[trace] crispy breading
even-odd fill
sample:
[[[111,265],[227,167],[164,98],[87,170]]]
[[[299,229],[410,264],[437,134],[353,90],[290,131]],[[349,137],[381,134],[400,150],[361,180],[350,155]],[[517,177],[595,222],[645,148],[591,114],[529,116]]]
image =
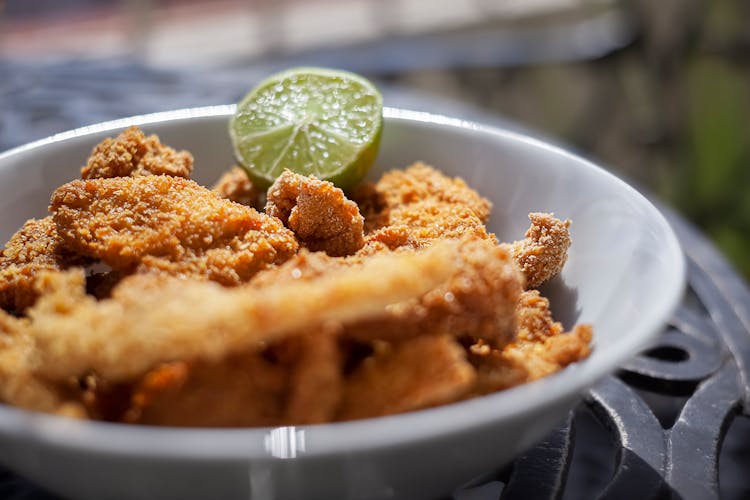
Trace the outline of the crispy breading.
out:
[[[146,136],[137,126],[131,126],[115,138],[106,138],[93,149],[86,165],[81,170],[82,179],[106,178],[163,174],[185,178],[189,178],[193,167],[193,157],[188,151],[176,151],[170,147],[162,145],[157,135]]]
[[[288,425],[314,424],[328,422],[333,419],[340,403],[343,392],[343,359],[337,342],[338,334],[341,329],[339,325],[324,325],[316,331],[291,339],[297,343],[297,358],[291,373],[288,398],[285,411],[284,422]]]
[[[448,177],[429,166],[417,163],[404,170],[397,170],[385,173],[375,185],[363,185],[355,192],[355,196],[365,217],[366,243],[363,253],[372,253],[401,246],[412,247],[424,246],[437,239],[444,238],[473,237],[496,242],[495,235],[487,232],[485,225],[491,210],[491,203],[472,189],[461,179]],[[526,277],[526,288],[536,288],[560,272],[567,258],[567,251],[571,242],[569,231],[570,220],[561,221],[546,213],[530,213],[531,225],[523,240],[504,245],[509,249]]]
[[[449,279],[418,298],[392,305],[386,315],[367,319],[346,325],[345,335],[360,340],[389,339],[400,339],[424,334],[447,333],[457,336],[468,334],[485,339],[496,346],[502,346],[513,338],[515,305],[523,286],[523,278],[509,253],[489,239],[461,239],[458,247],[460,262]]]
[[[252,207],[257,207],[259,203],[260,193],[253,184],[244,170],[238,166],[234,166],[229,170],[225,172],[213,186],[212,190],[225,198],[240,204]]]
[[[344,388],[344,396],[338,419],[346,420],[379,416],[420,409],[460,399],[472,388],[475,380],[475,370],[467,360],[463,349],[450,335],[425,335],[395,345],[383,344],[380,351],[365,360],[351,375]]]
[[[548,213],[529,213],[531,225],[525,234],[526,238],[511,244],[503,244],[510,247],[513,255],[526,278],[526,289],[536,288],[553,277],[560,273],[567,259],[567,252],[571,244],[571,239],[569,231],[570,220],[561,221]]]
[[[28,328],[28,320],[15,318],[0,310],[0,401],[25,409],[54,413],[74,417],[85,417],[85,411],[81,405],[65,397],[61,388],[57,385],[37,377],[35,373],[36,362],[35,351],[35,341]]]
[[[453,238],[472,236],[481,239],[495,240],[494,234],[488,233],[484,224],[489,216],[491,209],[491,203],[472,189],[460,178],[451,178],[422,163],[417,163],[403,170],[393,170],[383,175],[375,185],[362,187],[354,195],[360,205],[365,218],[366,236],[368,243],[371,235],[378,234],[378,240],[383,241],[383,235],[375,232],[386,227],[403,226],[409,229],[411,243],[420,246],[428,244],[438,239]]]
[[[26,222],[18,232],[14,234],[0,253],[0,308],[8,310],[22,311],[33,304],[37,297],[34,285],[37,274],[43,270],[57,270],[64,269],[72,265],[82,264],[83,259],[79,258],[62,248],[59,241],[55,224],[51,217],[40,219],[32,219]]]
[[[384,314],[346,324],[343,335],[359,341],[403,339],[425,334],[448,333],[457,336],[469,334],[486,339],[497,347],[513,339],[515,306],[523,287],[523,278],[507,250],[487,240],[469,239],[456,240],[458,259],[455,270],[448,279],[421,296],[403,302],[391,304]],[[257,287],[271,287],[288,282],[296,282],[314,279],[332,271],[367,262],[373,255],[361,254],[346,258],[333,258],[320,253],[301,252],[284,264],[259,273],[250,283]],[[394,251],[382,250],[376,254],[407,254],[415,250],[404,247]]]
[[[516,341],[523,342],[527,341],[531,342],[539,340],[543,340],[551,336],[557,335],[563,332],[563,326],[554,320],[551,313],[549,300],[541,295],[538,290],[526,290],[520,296],[515,310],[516,320]]]
[[[312,252],[303,248],[295,255],[282,264],[267,269],[256,274],[249,283],[250,286],[258,288],[271,287],[288,282],[298,282],[311,280],[319,277],[329,272],[344,268],[362,261],[331,257],[322,252]]]
[[[533,289],[522,294],[516,309],[517,321],[516,339],[500,349],[494,349],[479,341],[470,347],[470,358],[477,368],[477,379],[476,392],[482,394],[493,392],[538,379],[559,371],[570,364],[585,359],[591,352],[592,329],[589,324],[576,325],[571,332],[564,332],[561,324],[553,320],[549,307],[549,301]]]
[[[52,194],[51,207],[60,237],[65,247],[80,254],[101,260],[117,271],[130,272],[136,269],[161,271],[172,275],[208,279],[229,286],[244,282],[260,270],[288,259],[298,250],[295,236],[276,219],[225,199],[190,180],[168,176],[146,176],[74,181],[60,187]]]
[[[94,372],[113,382],[136,377],[162,362],[178,359],[217,361],[230,354],[258,347],[312,327],[330,322],[345,323],[382,314],[388,305],[419,296],[448,280],[460,262],[457,245],[451,242],[444,242],[425,251],[400,255],[376,255],[360,265],[349,266],[308,281],[283,283],[278,286],[257,289],[249,287],[225,288],[214,283],[178,279],[167,276],[135,275],[125,279],[115,288],[112,298],[99,301],[85,294],[82,271],[42,274],[41,280],[47,291],[29,311],[30,328],[36,340],[40,374],[56,380],[78,377]]]
[[[267,196],[266,213],[282,220],[286,226],[293,230],[302,244],[313,251],[322,251],[332,256],[352,255],[364,245],[363,225],[364,220],[359,211],[357,204],[347,199],[341,189],[335,187],[331,182],[319,180],[313,176],[307,177],[285,170],[268,189]]]
[[[17,311],[28,305],[24,319],[0,312],[0,400],[27,409],[106,420],[152,425],[223,427],[308,424],[372,417],[430,407],[510,387],[549,375],[590,355],[591,326],[581,324],[568,333],[551,315],[549,301],[533,289],[561,271],[570,245],[569,222],[555,219],[551,214],[533,213],[526,239],[503,245],[485,227],[492,205],[460,179],[449,177],[422,163],[383,175],[377,183],[360,187],[353,195],[359,206],[328,182],[286,171],[268,190],[266,214],[253,209],[260,197],[243,171],[236,168],[225,174],[211,191],[189,180],[193,157],[160,144],[158,138],[132,128],[98,145],[81,173],[84,179],[63,185],[51,196],[52,217],[27,223],[0,253],[0,306]]]
[[[259,352],[235,354],[216,362],[188,362],[180,361],[159,365],[141,378],[132,395],[131,406],[124,416],[125,422],[149,425],[165,425],[183,427],[237,427],[277,425],[283,419],[288,370],[284,367],[266,360]]]

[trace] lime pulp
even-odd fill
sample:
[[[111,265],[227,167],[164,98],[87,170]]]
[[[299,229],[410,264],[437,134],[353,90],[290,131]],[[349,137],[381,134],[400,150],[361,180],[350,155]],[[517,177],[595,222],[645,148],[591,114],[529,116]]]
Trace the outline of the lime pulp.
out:
[[[350,188],[361,180],[375,161],[382,129],[382,97],[374,85],[363,77],[344,71],[315,68],[296,68],[269,77],[249,92],[238,105],[235,115],[230,119],[229,130],[236,158],[245,169],[252,180],[263,187],[267,187],[286,169],[305,175],[313,175],[320,179],[328,180],[344,189]]]

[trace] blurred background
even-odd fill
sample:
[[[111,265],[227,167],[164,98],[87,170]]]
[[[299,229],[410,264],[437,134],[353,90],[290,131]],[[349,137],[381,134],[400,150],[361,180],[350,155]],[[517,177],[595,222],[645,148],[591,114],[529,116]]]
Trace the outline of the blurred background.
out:
[[[76,126],[129,115],[188,106],[235,102],[260,78],[275,70],[299,64],[322,65],[358,71],[381,83],[387,104],[518,125],[552,138],[603,164],[679,210],[708,234],[746,277],[750,277],[750,4],[744,0],[127,0],[0,0],[0,150]]]

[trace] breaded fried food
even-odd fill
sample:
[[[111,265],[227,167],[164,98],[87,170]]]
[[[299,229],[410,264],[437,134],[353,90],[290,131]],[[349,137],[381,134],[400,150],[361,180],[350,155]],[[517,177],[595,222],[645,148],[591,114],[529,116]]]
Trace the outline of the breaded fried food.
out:
[[[74,417],[85,417],[86,413],[82,406],[74,401],[64,397],[63,392],[56,384],[42,380],[35,375],[35,341],[28,329],[28,320],[15,318],[0,310],[0,401],[25,409],[40,411]]]
[[[37,274],[44,270],[57,270],[64,269],[72,265],[81,264],[83,260],[63,248],[60,244],[55,224],[51,216],[41,219],[32,219],[26,222],[20,230],[13,235],[0,253],[0,308],[21,312],[34,303],[38,295],[34,286]]]
[[[212,280],[227,286],[239,285],[267,266],[283,262],[297,252],[298,244],[293,234],[276,219],[228,200],[190,180],[163,175],[74,181],[59,187],[52,195],[51,206],[58,233],[65,248],[81,255],[101,260],[116,270],[126,273],[134,271],[160,271],[171,275]]]
[[[212,190],[224,198],[249,207],[257,207],[259,202],[260,194],[243,169],[236,165],[222,175],[217,182],[213,185]]]
[[[468,334],[484,339],[496,346],[502,346],[513,338],[515,319],[515,305],[523,288],[523,278],[508,252],[490,240],[467,238],[458,241],[459,263],[450,278],[420,297],[392,305],[384,315],[346,325],[345,335],[358,340],[386,340],[401,339],[425,334],[448,333],[457,336]]]
[[[365,219],[366,238],[369,245],[373,237],[379,243],[391,248],[398,246],[382,230],[386,228],[399,227],[406,228],[409,233],[408,244],[419,246],[427,245],[439,239],[466,237],[496,241],[495,236],[486,231],[485,223],[491,211],[491,203],[472,189],[461,178],[451,178],[422,163],[417,163],[405,169],[386,172],[374,186],[366,186],[357,191],[354,196],[362,208]],[[396,233],[399,241],[405,241],[402,234]]]
[[[36,338],[39,374],[54,380],[63,380],[93,372],[113,382],[135,378],[161,363],[175,359],[217,361],[230,354],[257,348],[295,333],[332,322],[342,324],[383,314],[387,306],[420,296],[449,279],[460,263],[457,245],[453,242],[444,242],[431,248],[417,253],[375,256],[360,265],[346,267],[311,280],[285,283],[273,287],[257,289],[248,287],[226,288],[210,282],[178,279],[163,275],[134,275],[123,280],[115,289],[111,298],[99,301],[85,294],[83,271],[41,274],[46,291],[29,312],[31,334]]]
[[[193,167],[193,157],[188,151],[176,151],[170,147],[162,145],[157,135],[146,136],[137,126],[131,126],[115,138],[106,138],[93,149],[86,165],[81,170],[82,180],[91,179],[151,175],[166,175],[189,178]]]
[[[343,395],[343,355],[338,346],[338,336],[341,330],[340,325],[323,325],[313,332],[290,339],[296,344],[297,355],[290,374],[289,392],[283,421],[288,425],[299,425],[323,423],[333,420]]]
[[[353,254],[364,245],[364,236],[363,232],[364,220],[359,211],[357,204],[347,199],[341,189],[335,187],[331,182],[319,180],[313,176],[307,177],[285,170],[268,189],[265,210],[267,214],[278,218],[293,231],[304,246],[312,251],[322,251],[332,256],[344,256]]]
[[[261,196],[239,167],[224,174],[212,191],[189,180],[193,157],[164,145],[133,127],[95,147],[80,179],[59,187],[51,197],[51,217],[27,222],[0,254],[0,305],[22,318],[0,311],[0,400],[27,409],[109,421],[151,425],[218,427],[302,425],[379,416],[431,407],[495,391],[544,377],[586,357],[590,353],[591,327],[583,324],[566,333],[550,312],[549,301],[533,289],[561,271],[570,245],[569,223],[543,213],[530,213],[531,225],[524,240],[502,245],[485,227],[492,205],[459,178],[451,178],[422,163],[383,175],[377,183],[360,187],[353,196],[359,206],[331,183],[285,171],[267,191],[266,214],[255,210]]]
[[[346,324],[342,335],[358,341],[395,340],[427,334],[449,333],[456,336],[470,334],[486,340],[496,346],[501,346],[514,338],[515,306],[523,289],[523,277],[507,250],[488,240],[467,238],[454,241],[457,246],[457,264],[449,279],[418,297],[390,305],[384,314]],[[303,251],[282,265],[271,268],[258,274],[250,283],[256,287],[274,287],[287,282],[310,281],[333,271],[367,262],[373,256],[360,254],[347,258],[333,258],[321,253],[312,253]],[[394,251],[384,250],[377,255],[404,255],[416,251],[406,246]]]
[[[182,427],[241,427],[277,425],[284,418],[285,396],[289,369],[266,359],[258,351],[231,355],[223,360],[211,362],[202,361],[194,362],[177,361],[160,365],[147,373],[138,383],[131,398],[131,405],[123,418],[124,422],[151,425],[164,425]]]
[[[420,409],[460,399],[472,389],[476,376],[474,368],[466,359],[464,349],[450,335],[425,335],[393,345],[381,344],[381,350],[365,360],[351,375],[344,388],[344,397],[338,419],[347,420],[386,415]]]
[[[491,348],[480,341],[470,348],[472,363],[477,367],[477,378],[476,391],[481,395],[539,379],[559,371],[570,364],[585,359],[591,352],[592,328],[589,324],[576,325],[571,332],[564,332],[562,325],[554,320],[549,309],[549,301],[540,295],[537,290],[530,290],[522,293],[516,309],[517,325],[517,335],[515,340],[500,349]]]
[[[571,244],[571,239],[569,231],[570,220],[561,221],[548,213],[529,213],[531,224],[525,235],[525,239],[508,244],[514,257],[526,278],[526,289],[536,288],[553,277],[560,273],[567,259],[567,252]]]
[[[364,185],[354,194],[365,217],[366,245],[361,253],[371,253],[401,247],[416,247],[428,245],[437,239],[446,238],[472,237],[497,242],[495,235],[487,232],[485,225],[491,210],[491,203],[471,188],[461,179],[448,177],[433,168],[421,163],[417,163],[404,170],[396,170],[386,173],[375,185]],[[502,245],[508,248],[524,274],[527,288],[536,288],[559,273],[566,261],[571,241],[569,231],[570,220],[561,221],[546,213],[530,213],[531,225],[525,235],[525,239]]]

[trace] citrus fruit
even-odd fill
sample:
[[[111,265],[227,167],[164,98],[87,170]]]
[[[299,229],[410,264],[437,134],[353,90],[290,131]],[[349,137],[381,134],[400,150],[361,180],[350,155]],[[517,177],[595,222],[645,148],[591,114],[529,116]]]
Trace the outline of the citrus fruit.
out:
[[[268,187],[286,168],[303,175],[314,175],[318,178],[330,181],[344,189],[351,187],[362,179],[374,162],[377,153],[382,127],[382,96],[373,84],[361,76],[343,71],[318,68],[295,68],[271,76],[252,89],[237,106],[236,112],[230,120],[229,130],[236,157],[251,179],[262,187]]]

